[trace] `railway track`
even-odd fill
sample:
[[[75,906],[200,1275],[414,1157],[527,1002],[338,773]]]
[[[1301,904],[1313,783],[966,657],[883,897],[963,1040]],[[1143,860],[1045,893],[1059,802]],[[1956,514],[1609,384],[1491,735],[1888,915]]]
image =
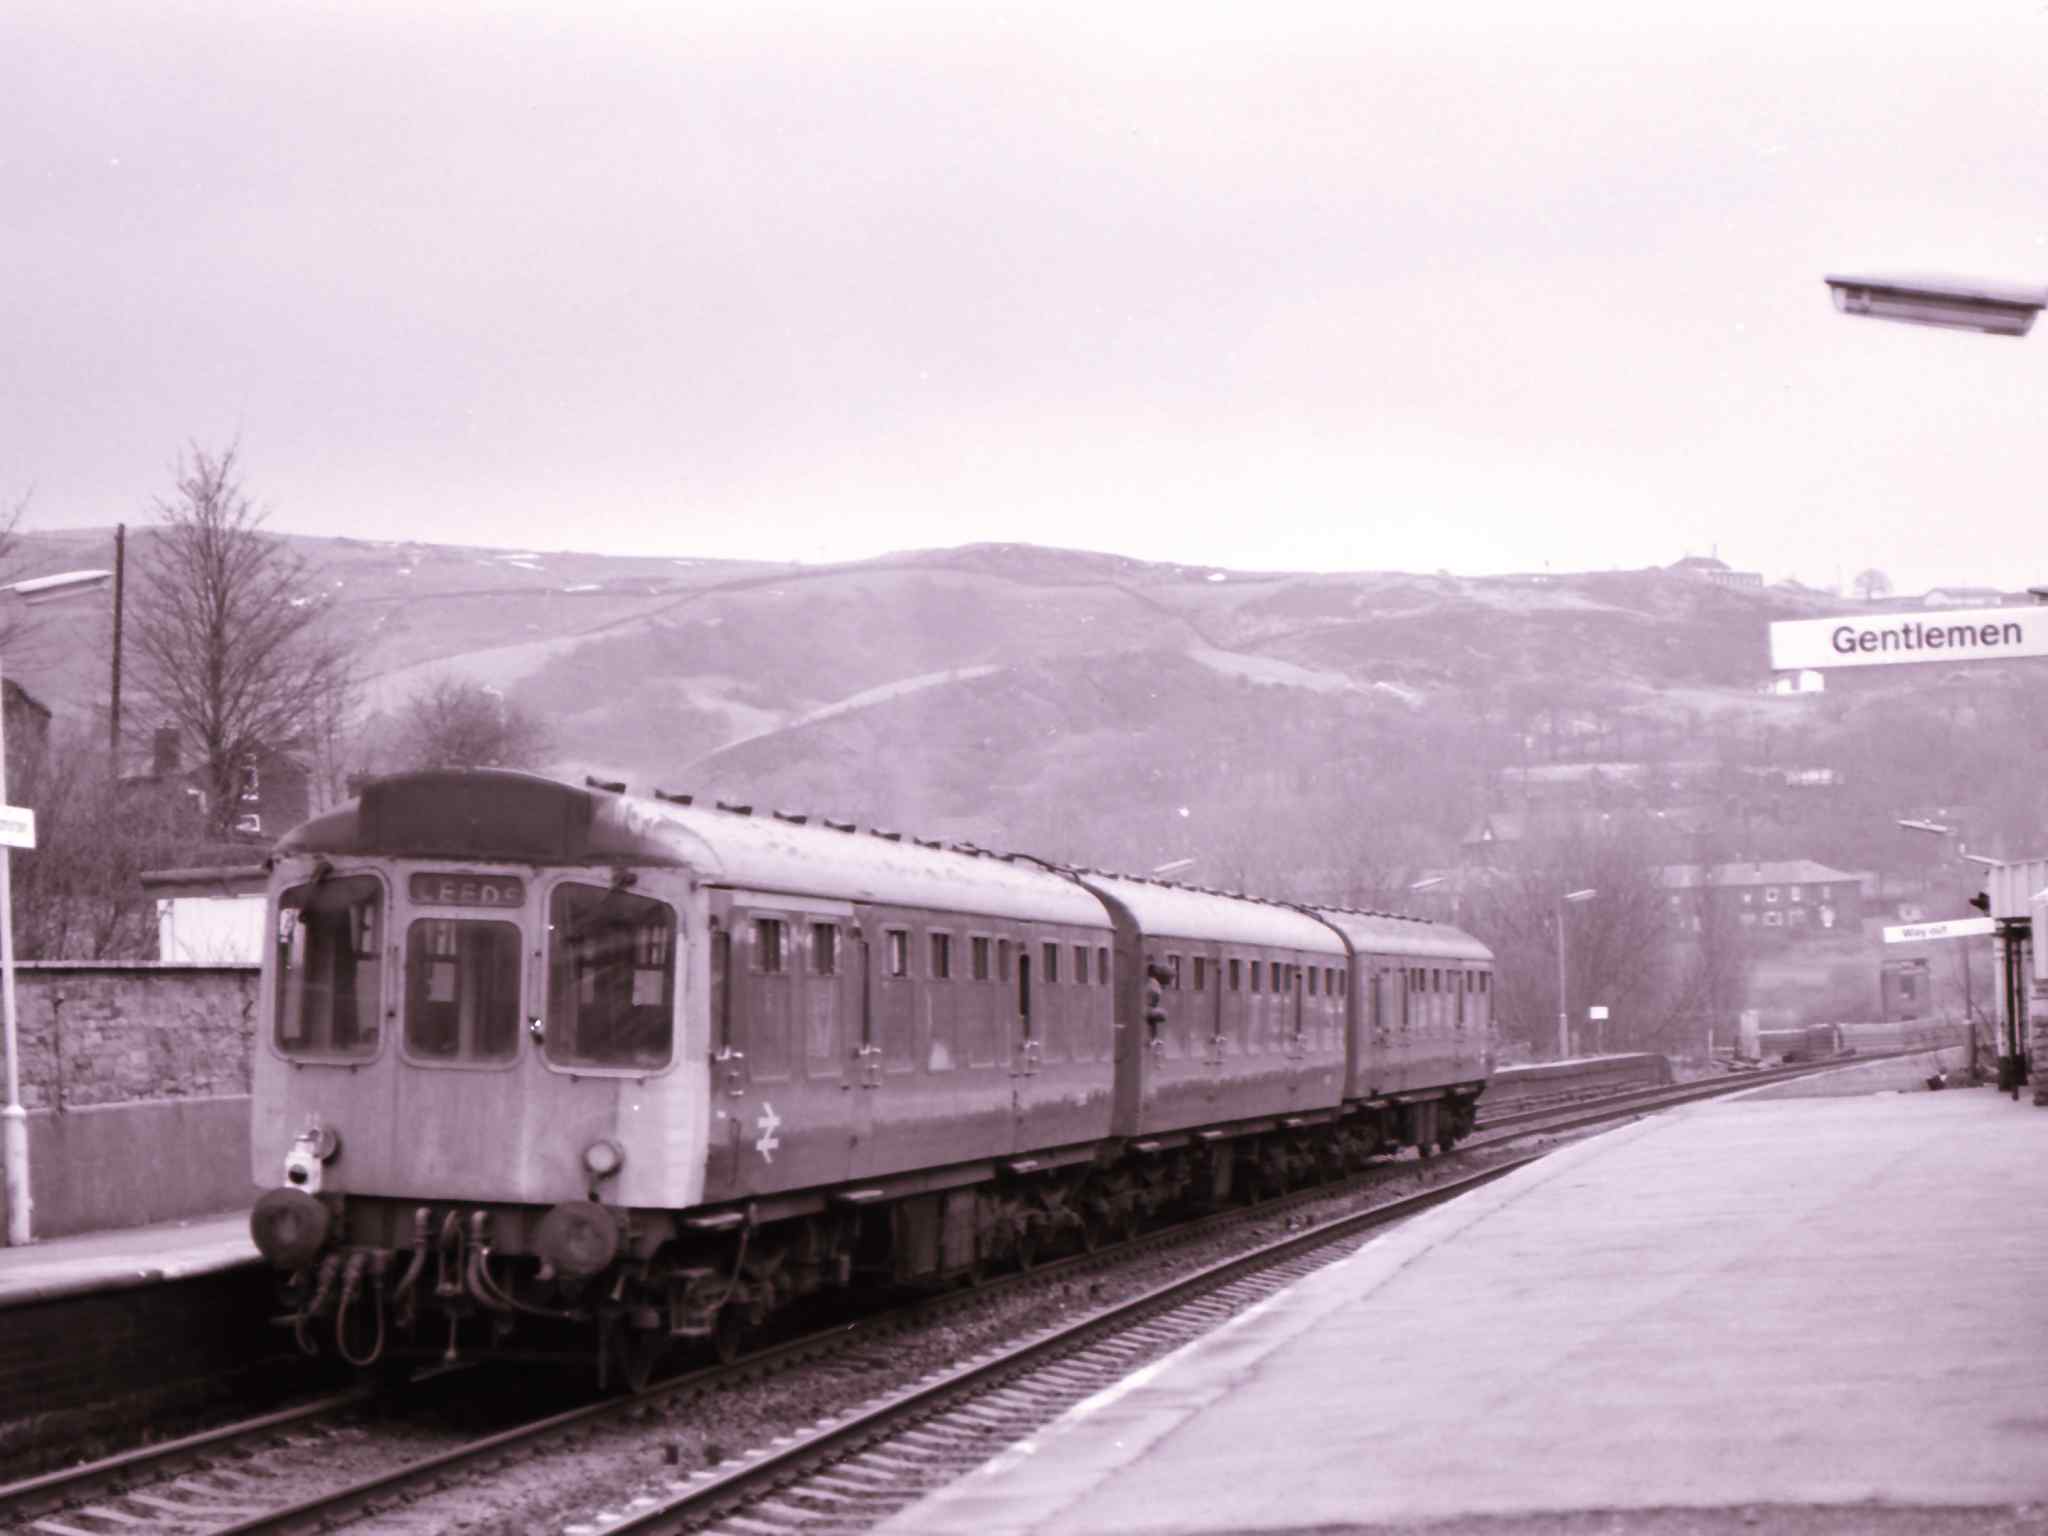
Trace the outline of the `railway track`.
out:
[[[559,1523],[570,1535],[706,1528],[736,1518],[735,1532],[861,1530],[1141,1365],[1358,1246],[1374,1231],[1534,1160],[1525,1156],[1324,1221],[1305,1213],[1352,1199],[1414,1163],[1387,1164],[1366,1175],[1211,1216],[885,1315],[788,1341],[733,1364],[686,1372],[635,1398],[594,1400],[482,1434],[424,1413],[366,1423],[375,1393],[364,1389],[0,1489],[0,1528],[56,1536],[194,1536],[337,1529],[381,1512],[378,1528],[437,1529],[424,1505],[534,1457],[631,1426],[665,1422],[744,1384],[801,1375],[808,1397],[858,1404],[821,1425],[784,1427],[785,1441],[721,1467],[674,1472],[623,1502]],[[1215,1237],[1230,1227],[1279,1224],[1306,1229],[1055,1326],[874,1397],[864,1383],[896,1367],[891,1337],[960,1311],[1087,1281],[1089,1276]],[[1520,1113],[1483,1127],[1472,1149],[1575,1129],[1827,1069],[1827,1062]],[[466,1390],[457,1373],[422,1383],[421,1402]]]

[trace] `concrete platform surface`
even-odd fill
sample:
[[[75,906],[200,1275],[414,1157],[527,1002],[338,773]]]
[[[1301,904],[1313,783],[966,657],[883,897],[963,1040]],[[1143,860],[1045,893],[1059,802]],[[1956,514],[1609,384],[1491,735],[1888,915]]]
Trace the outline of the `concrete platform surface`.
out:
[[[1945,1530],[1938,1508],[2040,1505],[2048,1489],[2048,1115],[1984,1089],[1782,1101],[1743,1097],[1666,1114],[1588,1140],[1411,1222],[1098,1397],[881,1528],[895,1536],[1272,1532],[1535,1514],[1804,1506],[1918,1507]]]
[[[196,1218],[153,1226],[57,1238],[21,1246],[0,1246],[0,1308],[91,1292],[121,1290],[262,1262],[250,1235],[248,1210]]]

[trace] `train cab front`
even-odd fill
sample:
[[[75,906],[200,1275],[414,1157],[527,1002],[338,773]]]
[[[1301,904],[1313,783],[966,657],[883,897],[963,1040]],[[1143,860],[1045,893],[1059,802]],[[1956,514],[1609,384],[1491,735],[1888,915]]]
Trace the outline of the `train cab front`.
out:
[[[254,1076],[255,1244],[284,1278],[285,1312],[303,1347],[365,1365],[390,1354],[452,1354],[566,1330],[565,1351],[583,1352],[623,1274],[664,1239],[662,1212],[689,1203],[703,1159],[676,1156],[691,1124],[702,1130],[704,1087],[680,1072],[690,890],[682,870],[627,860],[588,831],[565,846],[557,834],[583,792],[519,775],[406,775],[394,806],[390,789],[303,828],[278,849],[270,891],[271,942]],[[491,792],[510,781],[514,806],[490,816]]]

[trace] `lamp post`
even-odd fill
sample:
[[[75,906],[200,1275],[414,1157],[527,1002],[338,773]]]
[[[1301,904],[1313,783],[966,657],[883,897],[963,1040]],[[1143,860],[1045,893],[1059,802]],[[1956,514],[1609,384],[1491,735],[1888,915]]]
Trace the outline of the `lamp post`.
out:
[[[12,916],[10,842],[0,842],[0,1051],[4,1051],[6,1103],[0,1110],[0,1157],[4,1157],[7,1206],[7,1244],[15,1247],[33,1241],[33,1206],[26,1110],[21,1100]],[[81,571],[17,583],[1,590],[31,606],[99,586],[110,578],[107,571]],[[6,813],[5,682],[0,678],[0,814]],[[32,819],[24,818],[32,835]]]
[[[1971,953],[1964,939],[1963,966],[1965,986],[1966,1040],[1967,1045],[1966,1068],[1968,1080],[1974,1082],[1977,1075],[1976,1022],[1974,1012],[1973,965]],[[1996,861],[1967,853],[1965,845],[1961,842],[1959,829],[1944,823],[1921,819],[1897,819],[1898,827],[1956,841],[1955,848],[1959,857],[1974,863],[1995,865]]]
[[[1597,895],[1597,888],[1586,888],[1561,895],[1558,901],[1557,916],[1557,952],[1559,997],[1558,1020],[1558,1045],[1560,1060],[1570,1057],[1568,1000],[1567,995],[1566,904],[1583,902]]]
[[[2041,289],[1967,279],[1928,277],[1829,275],[1825,278],[1837,309],[1846,314],[2011,337],[2025,336],[2048,297]]]

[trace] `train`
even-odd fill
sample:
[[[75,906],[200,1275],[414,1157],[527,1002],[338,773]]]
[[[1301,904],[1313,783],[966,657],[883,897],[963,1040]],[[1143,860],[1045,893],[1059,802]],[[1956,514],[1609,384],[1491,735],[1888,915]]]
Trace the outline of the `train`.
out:
[[[498,769],[397,773],[285,835],[270,855],[267,940],[252,1077],[253,1240],[280,1279],[282,1314],[304,1348],[366,1367],[435,1358],[570,1356],[594,1362],[601,1379],[635,1388],[684,1340],[728,1357],[769,1320],[831,1293],[953,1283],[1129,1235],[1164,1214],[1263,1197],[1414,1147],[1424,1157],[1469,1135],[1491,1066],[1492,953],[1468,933],[1418,918],[1269,900],[777,811]]]

